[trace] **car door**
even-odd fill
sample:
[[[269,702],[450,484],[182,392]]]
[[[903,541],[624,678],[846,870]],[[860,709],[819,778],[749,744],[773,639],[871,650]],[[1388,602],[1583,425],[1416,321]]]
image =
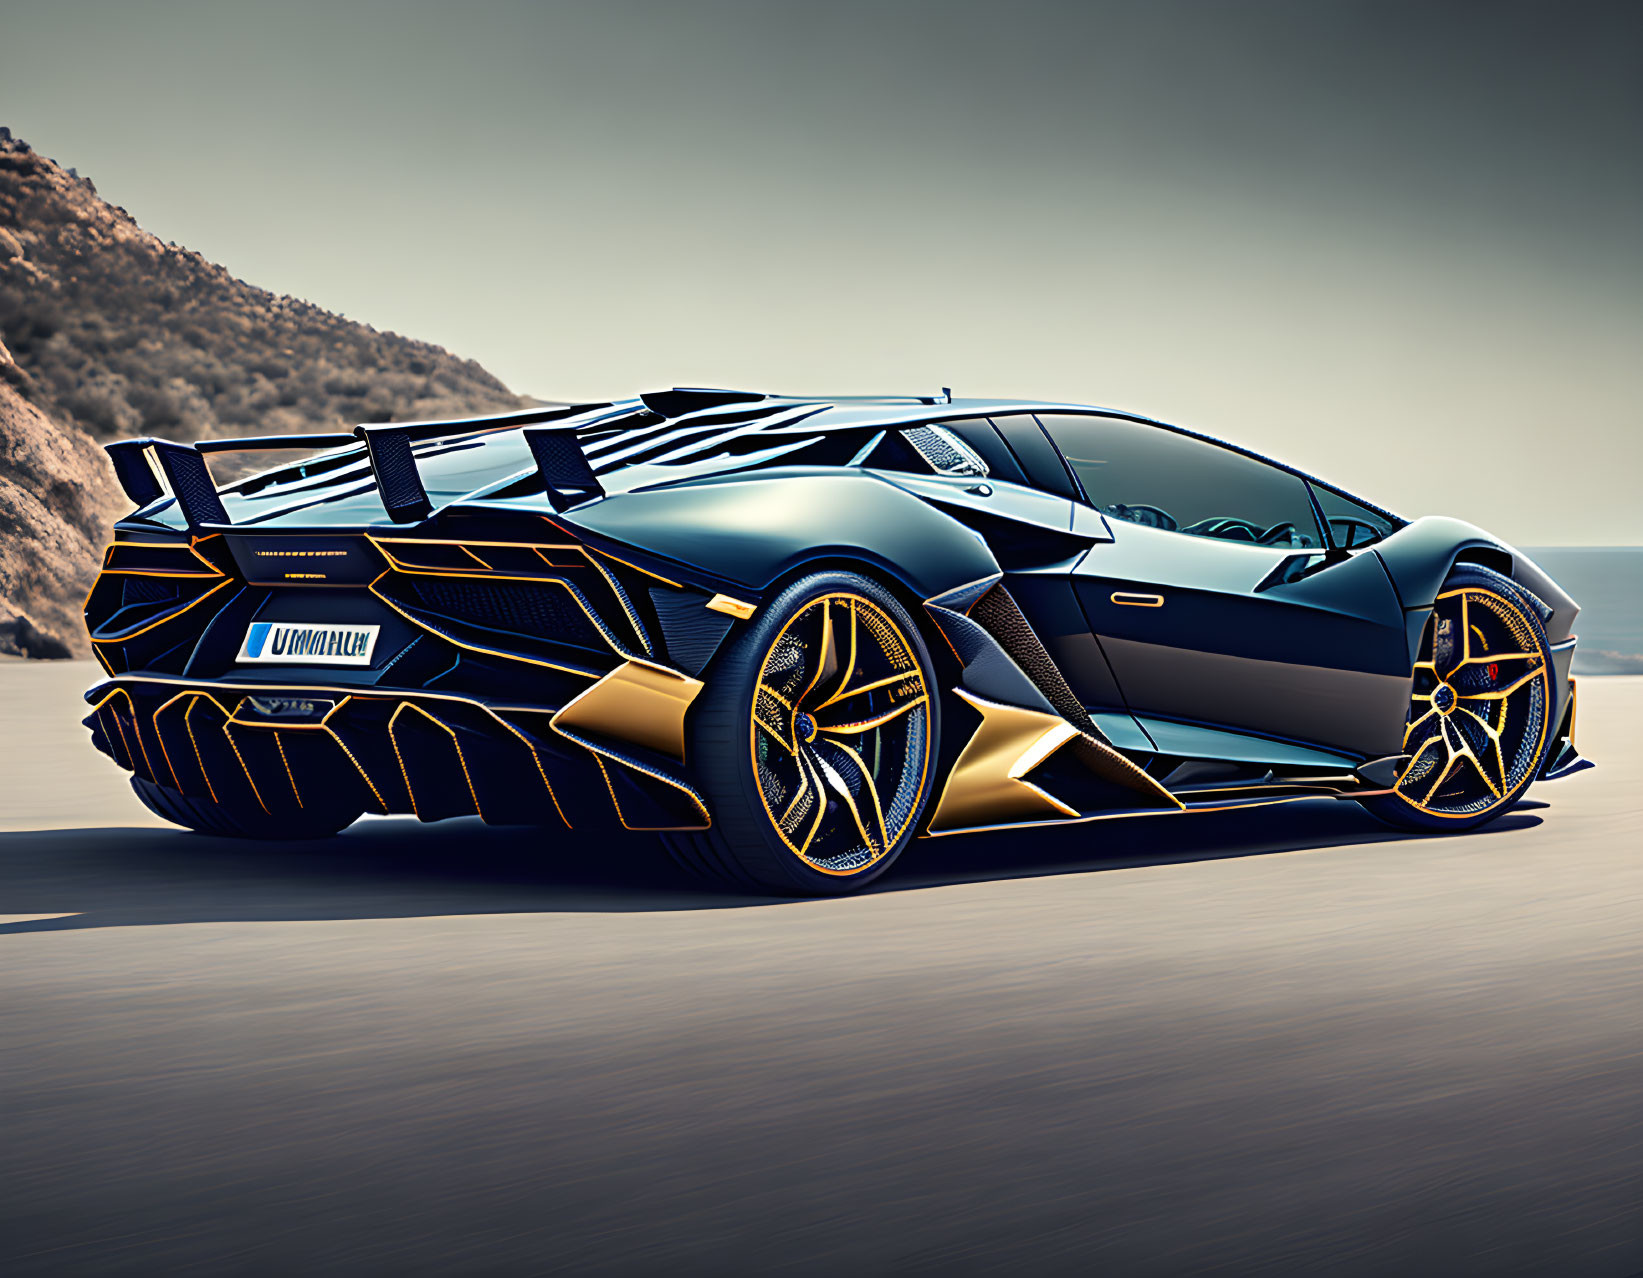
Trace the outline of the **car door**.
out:
[[[1031,456],[1032,469],[1023,469],[1016,450],[986,417],[952,420],[903,432],[935,473],[927,476],[885,471],[881,477],[955,513],[984,536],[1004,573],[1005,584],[1074,693],[1109,740],[1123,748],[1148,751],[1153,745],[1127,708],[1079,604],[1069,576],[1071,566],[1090,543],[1111,539],[1106,521],[1072,496],[1074,489],[1058,455],[1030,416],[1027,420],[1043,451]],[[1063,486],[1043,482],[1039,475],[1047,462],[1062,479]]]
[[[1362,758],[1395,753],[1406,713],[1410,676],[1403,612],[1389,579],[1373,550],[1330,551],[1305,478],[1221,445],[1168,428],[1114,417],[1062,414],[1039,417],[1089,504],[1106,516],[1114,540],[1091,547],[1071,570],[1074,589],[1129,708],[1164,753],[1226,754],[1228,743],[1201,730],[1243,734],[1242,756],[1256,762],[1305,762],[1305,754],[1280,748],[1286,742]]]

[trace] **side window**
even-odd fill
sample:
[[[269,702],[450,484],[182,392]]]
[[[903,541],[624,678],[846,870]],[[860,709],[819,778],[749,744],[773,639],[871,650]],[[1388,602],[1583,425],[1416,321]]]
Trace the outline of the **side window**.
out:
[[[1110,418],[1044,414],[1039,418],[1062,452],[1091,504],[1108,516],[1184,534],[1280,548],[1318,548],[1323,543],[1304,479],[1214,444],[1159,427]]]
[[[1074,500],[1080,498],[1072,478],[1057,451],[1033,415],[1023,414],[995,417],[990,419],[1013,453],[1032,485],[1051,493]]]
[[[1007,482],[1025,484],[1027,480],[1004,441],[986,417],[969,419],[950,419],[941,423],[942,428],[952,432],[982,457],[992,477]]]
[[[1384,514],[1319,484],[1313,484],[1312,488],[1328,524],[1331,537],[1335,545],[1344,549],[1354,549],[1372,544],[1391,534],[1399,525]]]

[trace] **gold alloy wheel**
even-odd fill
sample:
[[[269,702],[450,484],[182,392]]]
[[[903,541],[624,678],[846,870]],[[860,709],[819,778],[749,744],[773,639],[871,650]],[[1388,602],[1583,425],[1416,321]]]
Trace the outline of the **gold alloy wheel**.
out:
[[[1415,663],[1411,710],[1403,748],[1411,759],[1395,786],[1399,797],[1422,813],[1438,818],[1473,819],[1505,804],[1519,792],[1540,762],[1547,731],[1551,688],[1549,663],[1534,625],[1518,603],[1484,587],[1466,586],[1440,594],[1423,638],[1421,659]]]
[[[918,812],[932,762],[930,690],[909,639],[882,607],[857,594],[837,591],[810,601],[788,620],[769,647],[759,669],[750,728],[752,761],[766,815],[787,848],[813,869],[828,875],[853,876],[878,863],[893,849]]]

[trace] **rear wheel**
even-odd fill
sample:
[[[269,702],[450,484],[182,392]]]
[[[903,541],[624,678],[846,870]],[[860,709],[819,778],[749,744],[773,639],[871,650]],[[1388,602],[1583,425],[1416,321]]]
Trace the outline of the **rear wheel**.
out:
[[[808,576],[782,592],[718,662],[693,713],[689,755],[710,801],[714,824],[707,832],[666,836],[669,848],[687,868],[741,884],[781,892],[832,894],[855,890],[881,876],[913,836],[928,799],[939,723],[935,680],[928,652],[904,607],[880,585],[855,573],[827,572]]]
[[[1503,813],[1522,796],[1542,766],[1548,746],[1553,689],[1550,645],[1535,606],[1513,583],[1497,574],[1463,565],[1450,575],[1428,622],[1415,675],[1403,750],[1410,759],[1390,794],[1365,798],[1364,807],[1392,825],[1421,830],[1476,828]]]
[[[306,807],[295,813],[282,813],[276,817],[258,808],[245,810],[235,806],[197,798],[134,776],[130,782],[138,798],[148,809],[165,820],[197,832],[218,836],[274,840],[296,840],[326,837],[337,833],[352,823],[361,813],[350,809]]]

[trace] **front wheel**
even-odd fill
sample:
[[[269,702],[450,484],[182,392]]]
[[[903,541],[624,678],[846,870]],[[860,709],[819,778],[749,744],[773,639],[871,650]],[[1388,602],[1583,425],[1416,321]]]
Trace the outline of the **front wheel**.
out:
[[[666,836],[671,852],[688,868],[748,886],[786,893],[835,894],[858,889],[883,874],[913,836],[929,796],[939,724],[935,677],[928,651],[906,610],[884,587],[858,574],[832,571],[809,575],[783,591],[717,661],[693,714],[688,756],[711,804],[714,825],[704,833]]]
[[[1424,632],[1420,657],[1415,664],[1411,704],[1403,748],[1409,760],[1391,793],[1361,800],[1370,812],[1390,824],[1414,830],[1460,830],[1478,827],[1505,812],[1521,797],[1540,770],[1548,747],[1553,692],[1550,644],[1536,609],[1516,585],[1495,573],[1462,565],[1447,580]]]

